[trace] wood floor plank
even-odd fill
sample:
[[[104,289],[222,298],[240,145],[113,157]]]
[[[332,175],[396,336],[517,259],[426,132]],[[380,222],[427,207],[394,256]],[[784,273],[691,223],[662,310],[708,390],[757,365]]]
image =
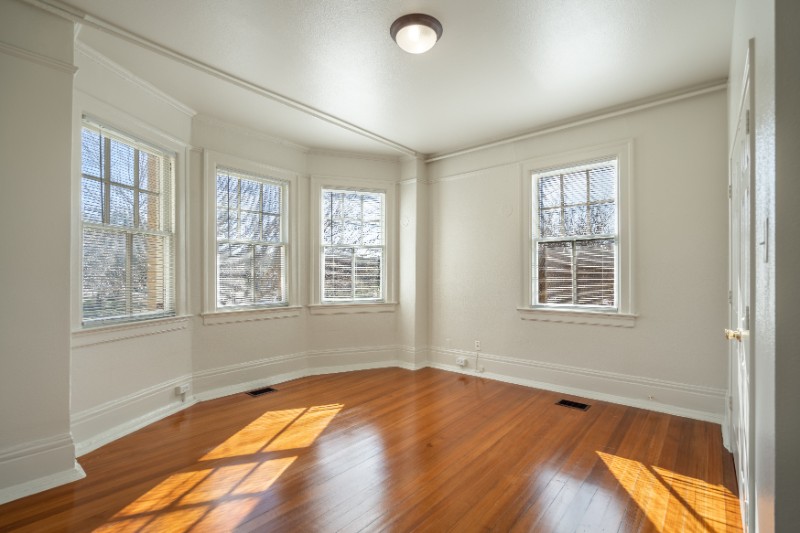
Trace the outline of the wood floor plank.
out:
[[[79,458],[87,478],[0,506],[0,531],[60,532],[65,531],[344,531],[476,532],[481,531],[742,531],[731,456],[723,449],[718,425],[613,404],[570,397],[593,405],[587,412],[575,411],[554,405],[564,395],[438,370],[379,369],[308,377],[276,385],[277,392],[258,397],[240,394],[200,403]]]

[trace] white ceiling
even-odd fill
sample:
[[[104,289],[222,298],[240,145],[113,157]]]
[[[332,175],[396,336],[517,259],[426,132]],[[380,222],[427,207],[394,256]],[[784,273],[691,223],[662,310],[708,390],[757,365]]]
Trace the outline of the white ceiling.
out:
[[[724,79],[728,70],[734,3],[728,0],[304,0],[69,0],[68,5],[88,14],[78,39],[201,114],[215,117],[313,148],[389,154],[401,154],[404,148],[423,154],[441,154],[513,136],[550,124],[659,95]],[[389,26],[399,15],[420,11],[437,17],[445,27],[442,39],[428,54],[414,56],[401,51],[389,37]]]

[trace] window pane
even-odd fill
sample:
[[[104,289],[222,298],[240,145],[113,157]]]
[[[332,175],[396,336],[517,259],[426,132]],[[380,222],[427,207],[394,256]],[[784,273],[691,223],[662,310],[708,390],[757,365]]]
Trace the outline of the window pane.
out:
[[[84,319],[93,319],[123,316],[127,314],[126,266],[126,233],[86,229],[83,232],[83,263],[82,306]]]
[[[285,301],[284,291],[285,261],[284,246],[268,246],[256,245],[255,250],[255,303],[264,304],[273,304],[280,303]]]
[[[134,194],[132,189],[111,184],[110,222],[112,225],[125,226],[133,226],[133,202]]]
[[[549,177],[544,177],[539,179],[539,205],[543,208],[561,206],[561,182],[559,176],[551,176]]]
[[[271,184],[263,184],[263,211],[266,213],[279,214],[281,210],[281,193],[282,189],[280,186]]]
[[[579,205],[581,206],[566,207],[564,210],[564,230],[566,235],[585,235],[589,234],[589,228],[587,222],[587,205]]]
[[[576,243],[575,257],[576,265],[577,295],[577,304],[582,305],[607,306],[613,307],[615,303],[615,262],[616,246],[613,240],[606,240],[580,241]]]
[[[263,233],[262,240],[266,242],[280,242],[281,238],[280,231],[280,216],[265,214],[263,217]]]
[[[324,293],[323,297],[326,299],[352,299],[353,295],[353,264],[354,248],[332,248],[326,247],[324,250]]]
[[[261,197],[260,199],[261,186],[259,182],[243,179],[239,179],[241,209],[245,209],[251,211],[259,211],[261,207]]]
[[[554,209],[540,210],[540,236],[545,238],[563,235],[563,231],[560,208]]]
[[[614,200],[616,196],[616,165],[611,165],[589,170],[590,188],[590,201],[594,202],[610,200]]]
[[[222,307],[249,304],[253,302],[253,285],[252,281],[253,267],[253,258],[252,247],[246,244],[230,243],[218,243],[218,278],[217,282],[218,292],[218,305]]]
[[[382,251],[373,249],[360,249],[356,251],[355,260],[355,298],[362,299],[381,299],[381,269]]]
[[[241,211],[240,214],[240,226],[239,238],[246,240],[252,240],[250,241],[260,240],[260,214],[251,212]]]
[[[160,215],[159,196],[156,194],[141,192],[139,195],[139,222],[140,226],[151,230],[160,230]]]
[[[163,311],[165,307],[165,283],[163,263],[164,249],[162,236],[141,235],[133,235],[132,266],[132,313],[146,313]]]
[[[362,234],[361,243],[365,245],[380,245],[382,242],[382,225],[380,221],[376,221],[372,222],[365,222],[362,228]]]
[[[81,203],[83,220],[87,222],[102,223],[103,201],[103,183],[100,181],[86,178],[82,178],[82,188]]]
[[[139,151],[139,187],[152,192],[160,192],[160,178],[162,171],[162,158],[154,154],[142,151]]]
[[[380,221],[382,217],[382,197],[378,194],[373,194],[365,193],[362,195],[363,199],[363,219],[366,221]]]
[[[89,129],[83,128],[81,134],[81,145],[82,173],[98,177],[102,177],[102,159],[101,155],[102,149],[102,143],[100,133]]]
[[[616,233],[616,205],[611,203],[590,206],[591,233],[595,235],[610,234]]]
[[[112,181],[130,186],[134,186],[134,147],[111,138],[110,143],[110,177]]]
[[[228,192],[230,179],[226,174],[218,173],[216,184],[216,205],[222,208],[226,209],[228,208],[229,196]]]
[[[570,205],[587,203],[587,180],[585,171],[580,171],[566,174],[563,176],[564,198],[564,205]]]
[[[572,242],[549,242],[547,243],[538,243],[538,302],[552,304],[573,304],[572,285]]]

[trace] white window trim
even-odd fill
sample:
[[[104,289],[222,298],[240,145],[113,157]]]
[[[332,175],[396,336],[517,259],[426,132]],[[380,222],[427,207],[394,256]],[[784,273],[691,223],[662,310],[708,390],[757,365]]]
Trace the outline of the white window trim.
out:
[[[637,316],[634,311],[634,279],[632,241],[633,140],[621,141],[537,158],[521,162],[520,212],[521,216],[522,272],[520,304],[517,308],[521,318],[526,320],[626,327],[634,327]],[[532,302],[533,265],[532,256],[533,229],[532,174],[613,158],[617,160],[619,180],[617,192],[618,230],[618,298],[617,307],[612,309],[594,308],[579,308],[534,306]]]
[[[82,344],[91,344],[95,341],[110,342],[131,337],[131,332],[146,329],[153,329],[155,333],[163,332],[159,325],[161,321],[172,321],[186,316],[189,308],[187,285],[188,252],[186,236],[189,196],[187,175],[190,145],[155,127],[112,106],[98,101],[86,94],[77,92],[73,101],[71,211],[71,242],[70,246],[71,264],[71,311],[70,328],[73,341]],[[81,132],[85,117],[91,121],[135,138],[143,142],[173,153],[175,157],[173,175],[175,225],[174,230],[174,253],[175,315],[171,317],[158,316],[151,319],[140,319],[123,322],[82,325],[82,253],[81,186],[82,182],[81,163]]]
[[[203,300],[203,320],[205,325],[212,325],[279,318],[289,318],[299,316],[298,305],[297,217],[298,175],[288,170],[210,150],[204,150],[204,239],[203,254],[205,266]],[[286,254],[287,267],[286,274],[286,290],[287,300],[285,304],[229,308],[218,308],[216,294],[217,264],[216,241],[216,183],[217,171],[219,167],[270,178],[286,182],[286,208],[288,212],[285,217],[287,235]]]
[[[397,223],[396,225],[397,207],[396,183],[370,179],[333,177],[315,175],[311,177],[309,200],[310,264],[310,299],[309,312],[316,315],[323,314],[342,314],[394,312],[396,307],[396,271]],[[326,188],[344,189],[371,192],[379,192],[385,195],[384,213],[385,235],[385,255],[384,262],[383,299],[372,302],[359,300],[350,302],[326,302],[321,300],[322,288],[321,239],[321,191]]]

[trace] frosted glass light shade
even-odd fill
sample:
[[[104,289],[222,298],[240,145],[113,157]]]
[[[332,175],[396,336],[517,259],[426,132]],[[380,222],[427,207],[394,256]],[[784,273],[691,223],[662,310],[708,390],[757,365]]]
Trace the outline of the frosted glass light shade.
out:
[[[391,36],[396,42],[400,48],[409,53],[418,54],[426,52],[432,48],[441,36],[443,31],[441,23],[436,19],[428,15],[420,14],[410,14],[399,18],[393,23],[390,29]]]

